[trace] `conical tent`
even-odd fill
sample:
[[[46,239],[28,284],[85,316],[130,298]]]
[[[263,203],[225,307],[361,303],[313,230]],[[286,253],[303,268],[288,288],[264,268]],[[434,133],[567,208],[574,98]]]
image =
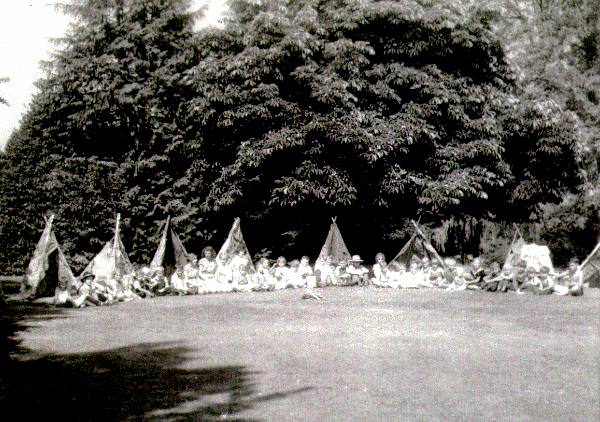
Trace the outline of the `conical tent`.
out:
[[[415,228],[415,232],[398,253],[388,264],[388,266],[395,264],[401,264],[407,269],[413,256],[417,256],[420,258],[426,257],[430,260],[437,260],[443,267],[445,264],[440,256],[419,227],[417,223],[411,220],[411,222]]]
[[[351,256],[338,227],[336,222],[336,218],[334,217],[324,244],[323,245],[314,267],[315,271],[320,270],[327,260],[327,258],[331,256],[336,264],[343,260],[349,260]]]
[[[154,268],[162,266],[164,269],[165,276],[170,277],[175,271],[176,267],[180,267],[183,268],[188,263],[188,254],[183,244],[178,236],[172,228],[170,217],[168,217],[163,229],[160,242],[149,267]]]
[[[120,237],[120,215],[117,215],[117,218],[114,236],[92,260],[85,269],[82,274],[88,272],[92,274],[97,278],[103,278],[108,279],[113,278],[118,274],[122,275],[131,272],[133,268],[130,262]]]
[[[580,271],[582,271],[583,278],[583,282],[586,283],[591,287],[600,287],[600,241],[590,254],[582,263],[580,266]]]
[[[247,259],[249,272],[254,273],[255,271],[251,256],[244,240],[240,225],[240,218],[235,218],[234,222],[227,238],[217,254],[216,260],[220,268],[224,268],[229,266],[233,258],[241,252],[242,256]]]
[[[521,251],[523,247],[526,243],[520,232],[517,227],[511,243],[509,247],[507,255],[503,266],[503,270],[507,270],[512,268],[516,263],[517,259],[519,259]]]
[[[30,299],[53,296],[54,292],[59,280],[62,280],[68,288],[79,285],[70,268],[57,240],[52,228],[54,218],[53,214],[48,220],[29,263],[19,297],[21,299]]]

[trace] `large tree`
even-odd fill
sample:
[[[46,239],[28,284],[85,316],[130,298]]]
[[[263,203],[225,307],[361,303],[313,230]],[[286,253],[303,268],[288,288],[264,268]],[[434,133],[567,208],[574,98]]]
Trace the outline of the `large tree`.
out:
[[[21,125],[7,145],[6,157],[10,164],[5,170],[2,191],[4,221],[25,224],[2,224],[3,239],[19,239],[5,259],[21,266],[43,214],[53,212],[58,214],[56,228],[68,254],[77,257],[78,268],[109,238],[112,220],[118,211],[124,215],[123,227],[136,260],[145,259],[152,247],[147,237],[154,237],[160,219],[166,217],[165,201],[161,200],[172,187],[171,171],[179,171],[177,161],[182,154],[181,139],[174,117],[185,91],[180,72],[195,62],[196,49],[192,43],[194,16],[189,10],[189,2],[184,0],[76,0],[62,7],[75,18],[72,27],[60,44],[60,48],[48,65],[47,76],[39,82],[39,91]],[[32,232],[26,237],[21,231]]]
[[[204,58],[189,75],[198,93],[191,102],[187,138],[201,140],[201,155],[219,166],[201,170],[214,182],[208,190],[202,209],[225,215],[241,212],[262,224],[253,225],[262,246],[313,245],[321,233],[314,234],[314,227],[325,226],[327,214],[340,214],[354,226],[351,244],[371,252],[374,243],[400,226],[404,217],[422,214],[426,220],[437,221],[457,214],[491,218],[528,219],[539,203],[558,201],[564,192],[578,183],[574,133],[567,116],[547,101],[532,101],[523,96],[515,82],[500,44],[482,21],[458,23],[414,1],[382,2],[323,2],[293,2],[233,3],[233,13],[225,29],[201,36]]]
[[[31,231],[40,214],[54,209],[59,215],[59,237],[69,239],[68,254],[82,253],[81,263],[109,236],[106,221],[117,211],[122,212],[125,233],[135,261],[149,260],[159,222],[170,212],[192,251],[207,242],[220,243],[234,215],[247,218],[246,238],[254,251],[265,248],[287,253],[316,253],[324,237],[329,215],[336,215],[352,251],[373,254],[383,238],[401,236],[405,218],[419,216],[431,222],[462,215],[500,219],[527,219],[542,202],[558,201],[564,193],[579,183],[573,124],[551,103],[527,98],[516,83],[500,44],[482,20],[459,20],[455,14],[426,6],[417,1],[233,1],[225,27],[192,34],[192,17],[183,1],[85,0],[70,9],[82,18],[57,56],[26,119],[7,147],[8,170],[2,176],[14,182],[13,188],[2,188],[3,214]],[[4,228],[2,238],[22,239],[12,227]],[[26,246],[20,241],[11,257],[26,255]],[[28,199],[24,212],[17,214],[22,198]]]

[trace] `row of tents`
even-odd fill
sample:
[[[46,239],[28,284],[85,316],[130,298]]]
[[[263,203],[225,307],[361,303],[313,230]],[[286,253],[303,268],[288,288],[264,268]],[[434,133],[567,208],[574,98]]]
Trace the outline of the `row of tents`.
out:
[[[21,290],[20,298],[25,299],[52,296],[57,283],[60,279],[68,286],[80,287],[80,280],[75,277],[59,244],[53,230],[53,214],[47,221],[28,266]],[[118,214],[113,236],[90,262],[82,273],[90,273],[97,277],[111,278],[131,272],[133,269],[120,236],[120,217]],[[188,262],[189,255],[179,237],[172,226],[171,219],[166,219],[157,249],[150,264],[151,269],[162,265],[166,276],[170,276],[178,266],[184,267]],[[517,227],[506,257],[504,268],[509,268],[521,259],[526,261],[528,265],[538,270],[543,266],[554,269],[548,247],[526,242]],[[395,262],[407,265],[414,255],[421,257],[427,256],[431,260],[437,260],[444,268],[446,264],[429,241],[417,222],[412,221],[414,232],[412,236],[388,265]],[[331,255],[336,262],[350,259],[351,255],[343,239],[335,218],[332,219],[328,234],[315,264],[315,271],[321,269]],[[240,225],[240,219],[236,218],[224,243],[218,253],[216,259],[219,265],[227,265],[236,254],[241,254],[248,260],[250,272],[254,271],[251,256],[244,240]],[[592,287],[600,287],[600,241],[590,254],[580,265],[585,283]]]

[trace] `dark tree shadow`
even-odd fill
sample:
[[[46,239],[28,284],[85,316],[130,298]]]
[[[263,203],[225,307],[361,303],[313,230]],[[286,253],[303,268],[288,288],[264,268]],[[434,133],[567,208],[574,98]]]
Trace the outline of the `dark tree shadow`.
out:
[[[192,369],[182,369],[191,350],[171,343],[138,344],[134,346],[90,353],[44,356],[25,360],[18,355],[27,352],[13,337],[16,332],[25,328],[24,319],[63,317],[57,309],[31,308],[10,309],[2,315],[0,326],[2,330],[3,352],[0,373],[0,408],[7,414],[19,415],[19,420],[125,420],[129,419],[162,420],[239,421],[246,420],[239,414],[262,401],[275,400],[311,389],[304,388],[260,396],[254,396],[253,373],[240,366],[229,366]]]

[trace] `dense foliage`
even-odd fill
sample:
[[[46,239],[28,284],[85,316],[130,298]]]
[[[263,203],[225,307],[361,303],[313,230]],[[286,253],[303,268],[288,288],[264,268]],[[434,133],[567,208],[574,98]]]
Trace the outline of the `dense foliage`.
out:
[[[406,234],[405,218],[420,216],[426,222],[437,223],[454,216],[524,221],[540,210],[540,204],[557,201],[581,183],[574,118],[550,101],[526,94],[517,82],[498,39],[483,19],[457,19],[458,13],[423,6],[423,2],[407,0],[393,2],[335,1],[233,1],[225,27],[192,32],[194,18],[184,0],[81,0],[68,7],[79,19],[53,62],[19,130],[14,133],[6,149],[0,184],[0,239],[15,246],[1,254],[2,266],[22,266],[41,226],[41,214],[57,213],[57,235],[79,268],[110,236],[110,223],[116,212],[122,212],[125,241],[134,261],[148,261],[157,240],[159,224],[169,213],[190,250],[221,242],[234,215],[242,217],[250,250],[272,249],[276,252],[316,254],[325,235],[329,216],[335,214],[351,251],[371,255],[382,245],[391,253],[400,246],[392,241]]]

